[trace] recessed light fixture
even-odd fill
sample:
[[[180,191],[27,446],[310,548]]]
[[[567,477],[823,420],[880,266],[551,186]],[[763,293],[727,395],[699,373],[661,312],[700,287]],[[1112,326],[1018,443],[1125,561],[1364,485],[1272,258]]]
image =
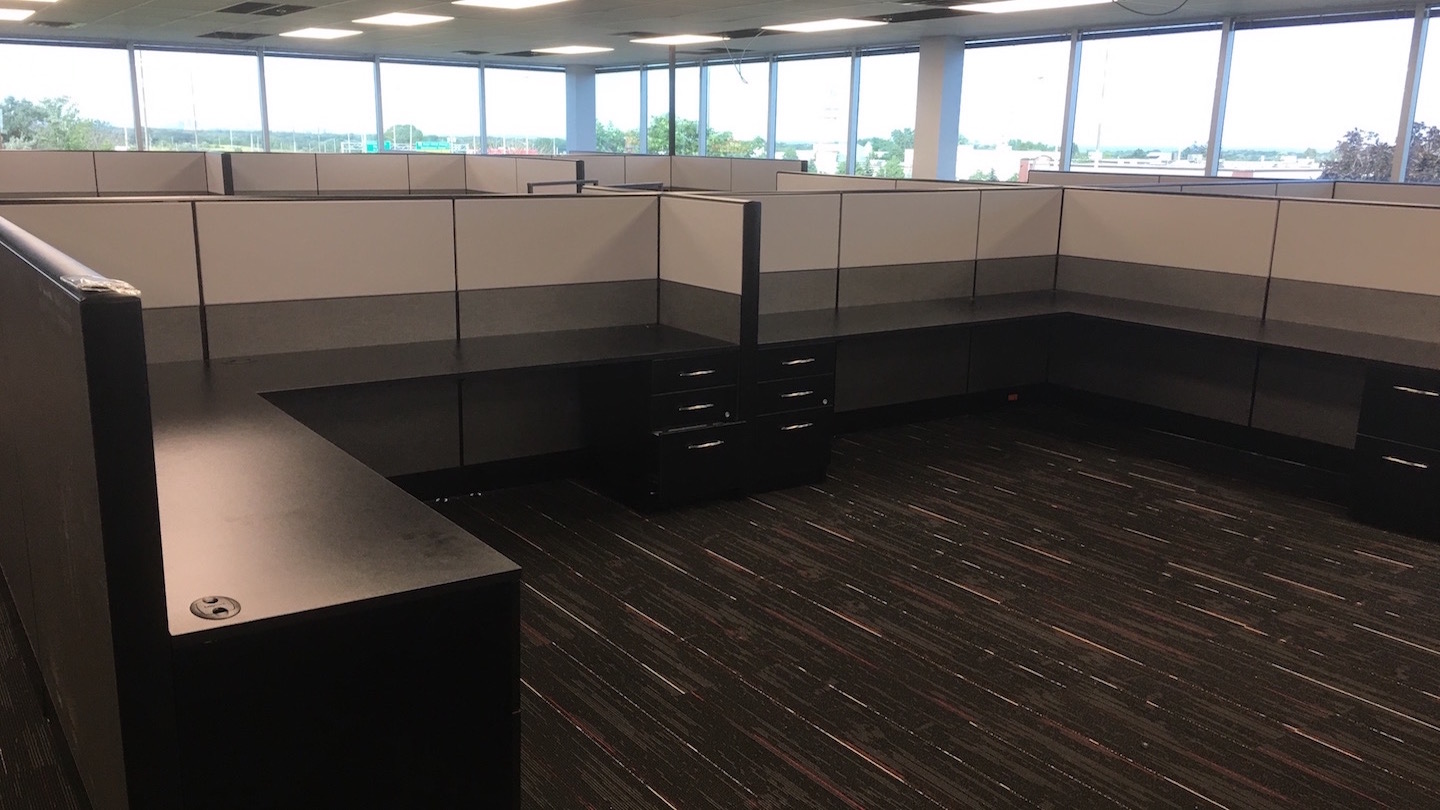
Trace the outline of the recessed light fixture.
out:
[[[58,0],[28,0],[28,2],[45,3],[54,3]],[[27,1],[23,0],[21,1]]]
[[[845,30],[885,25],[885,21],[841,18],[809,22],[790,24],[762,26],[763,30],[794,33],[814,33]]]
[[[549,5],[567,1],[565,0],[454,0],[453,4],[457,5],[510,10],[518,10]]]
[[[34,14],[36,10],[28,9],[0,8],[0,21],[22,21],[28,18]]]
[[[728,40],[728,37],[711,35],[680,34],[636,39],[631,40],[632,43],[662,45],[685,45],[711,43]]]
[[[990,13],[1007,13],[1046,10],[1094,5],[1110,4],[1115,0],[994,0],[993,2],[973,3],[952,6],[950,10],[959,11]]]
[[[279,34],[283,37],[306,38],[324,40],[334,40],[362,34],[362,31],[324,28],[306,28]]]
[[[351,21],[358,24],[364,24],[409,27],[451,21],[454,17],[434,15],[395,12]]]
[[[613,48],[592,46],[574,45],[564,46],[542,48],[537,48],[532,52],[547,54],[572,55],[594,54],[613,51]]]

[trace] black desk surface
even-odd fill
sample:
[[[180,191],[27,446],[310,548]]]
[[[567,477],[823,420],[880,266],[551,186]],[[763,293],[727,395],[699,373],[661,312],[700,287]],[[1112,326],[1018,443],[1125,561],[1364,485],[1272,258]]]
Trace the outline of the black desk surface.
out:
[[[516,565],[264,400],[259,392],[426,377],[469,374],[502,369],[593,364],[667,356],[725,347],[720,341],[665,327],[639,326],[473,339],[464,341],[273,356],[242,362],[158,364],[149,369],[171,636],[185,636],[314,611],[339,610],[437,588],[475,586],[478,581],[510,580],[519,575]],[[240,614],[219,622],[197,618],[188,609],[193,600],[214,594],[239,600]]]

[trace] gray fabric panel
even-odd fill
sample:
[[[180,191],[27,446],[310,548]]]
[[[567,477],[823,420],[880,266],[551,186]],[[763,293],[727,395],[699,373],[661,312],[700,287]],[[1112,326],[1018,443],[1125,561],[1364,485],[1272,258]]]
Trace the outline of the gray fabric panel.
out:
[[[979,296],[1053,290],[1055,283],[1057,257],[1051,255],[1030,257],[989,259],[979,261],[976,268],[975,295]]]
[[[455,339],[455,294],[442,292],[403,295],[218,305],[207,305],[206,314],[211,356],[215,358]]]
[[[624,281],[460,291],[460,320],[462,337],[470,337],[655,323],[657,284],[654,280]]]
[[[269,399],[303,424],[382,475],[392,476],[460,467],[460,415],[458,387],[453,379],[428,379],[271,394]]]
[[[1252,420],[1252,427],[1347,448],[1355,446],[1365,382],[1365,364],[1360,361],[1296,351],[1267,349],[1261,353]]]
[[[839,342],[837,347],[835,410],[841,412],[960,395],[966,392],[969,345],[969,333],[965,330],[931,330],[918,334],[877,336]]]
[[[160,363],[176,361],[190,361],[203,359],[203,345],[201,333],[200,310],[198,306],[144,309],[142,314],[147,363]]]
[[[1061,290],[1260,318],[1264,311],[1267,279],[1263,277],[1063,256],[1058,261],[1056,288]]]
[[[660,287],[660,324],[738,344],[740,340],[741,297],[738,295],[662,280]]]
[[[574,369],[542,369],[497,372],[467,379],[462,386],[464,437],[463,461],[467,465],[574,450],[584,446],[583,417],[580,372]]]
[[[760,277],[760,314],[825,309],[833,309],[836,302],[837,271],[832,269],[762,273]]]
[[[1440,341],[1440,297],[1417,294],[1275,278],[1272,281],[1266,317],[1271,320],[1295,322],[1431,342]]]
[[[1075,318],[1056,330],[1048,379],[1053,384],[1242,425],[1248,425],[1257,348],[1223,339]]]
[[[1046,320],[981,326],[972,329],[968,390],[972,393],[993,391],[1045,383],[1050,349],[1051,322]]]
[[[960,261],[924,264],[855,268],[842,268],[839,272],[839,306],[844,307],[886,303],[963,298],[971,298],[974,288],[975,261]]]

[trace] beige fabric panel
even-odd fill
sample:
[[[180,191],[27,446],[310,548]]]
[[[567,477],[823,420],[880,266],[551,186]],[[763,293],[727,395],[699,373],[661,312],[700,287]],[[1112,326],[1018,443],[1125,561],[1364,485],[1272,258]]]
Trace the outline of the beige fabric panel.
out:
[[[760,267],[761,273],[803,270],[834,269],[838,266],[841,194],[765,195],[762,199],[761,253]]]
[[[1179,186],[1182,193],[1204,194],[1214,196],[1277,197],[1279,189],[1277,183],[1243,183],[1203,184],[1187,184]]]
[[[1136,192],[1066,189],[1060,247],[1061,255],[1257,276],[1268,276],[1278,201],[1269,200]]]
[[[1274,262],[1274,278],[1440,296],[1440,272],[1436,272],[1435,257],[1440,254],[1440,209],[1356,203],[1282,200]]]
[[[1042,170],[1031,169],[1025,181],[1030,184],[1044,184],[1080,187],[1138,185],[1157,185],[1165,180],[1158,174],[1128,174],[1097,172]],[[1184,178],[1188,181],[1192,181],[1196,178]]]
[[[894,190],[897,186],[896,180],[890,179],[788,172],[777,175],[777,191],[850,191],[873,190]]]
[[[740,295],[743,271],[743,239],[744,205],[738,202],[690,197],[665,196],[660,199],[660,222],[661,234],[659,275],[661,279],[702,288]]]
[[[399,154],[317,154],[315,158],[319,192],[323,194],[335,192],[378,192],[409,193],[408,165],[407,156]]]
[[[1284,182],[1277,184],[1277,193],[1280,197],[1293,198],[1332,199],[1335,192],[1336,183],[1332,181],[1299,181],[1295,182]]]
[[[577,160],[561,159],[529,158],[515,158],[517,175],[516,192],[523,194],[528,192],[528,184],[533,182],[574,181],[578,179],[579,173]],[[572,187],[544,187],[536,189],[536,193],[553,193],[576,194],[576,189]]]
[[[978,259],[1015,258],[1053,254],[1058,246],[1063,192],[1060,188],[1019,188],[981,191]]]
[[[862,267],[975,260],[976,256],[981,191],[924,191],[887,194],[843,194],[840,246],[840,267]]]
[[[625,155],[625,182],[630,184],[639,183],[661,183],[668,187],[671,183],[671,160],[668,156]]]
[[[731,168],[733,161],[727,158],[676,156],[671,160],[671,185],[677,188],[728,192],[732,190],[732,181]]]
[[[225,195],[224,174],[222,152],[209,152],[204,155],[207,178],[207,187],[210,194]]]
[[[197,206],[201,261],[207,304],[231,304],[454,291],[452,202],[445,200],[298,201],[201,202]]]
[[[14,150],[0,151],[0,195],[69,195],[78,194],[95,195],[97,191],[94,152],[74,152]]]
[[[412,154],[406,156],[408,164],[409,188],[412,192],[441,191],[457,191],[466,189],[465,155],[431,154]]]
[[[456,200],[456,257],[460,290],[472,290],[650,279],[657,277],[658,197],[623,194],[550,197]]]
[[[518,183],[518,171],[515,158],[502,156],[483,156],[466,155],[465,160],[466,189],[470,191],[510,194],[517,193]]]
[[[777,173],[781,171],[800,171],[800,161],[792,160],[779,160],[734,158],[730,160],[731,167],[730,190],[739,193],[772,192],[777,190]]]
[[[146,309],[199,305],[199,294],[191,204],[187,202],[112,202],[37,204],[0,204],[0,215],[105,276],[130,283],[141,291],[142,304]]]
[[[1419,184],[1368,183],[1359,182],[1336,182],[1333,198],[1339,200],[1413,204],[1417,205],[1440,206],[1440,186]]]
[[[596,180],[601,186],[610,186],[621,185],[625,183],[625,155],[597,155],[587,154],[580,157],[585,167],[585,179],[590,180]]]
[[[129,194],[146,195],[175,194],[198,195],[208,193],[209,185],[206,170],[206,154],[201,152],[96,152],[94,156],[97,185],[100,194]]]
[[[977,189],[991,189],[1005,187],[1006,184],[996,183],[973,183],[952,181],[903,179],[896,179],[896,186],[898,190],[954,190]]]
[[[232,153],[231,160],[234,193],[238,195],[253,193],[318,193],[318,186],[316,156],[312,154],[264,153]]]

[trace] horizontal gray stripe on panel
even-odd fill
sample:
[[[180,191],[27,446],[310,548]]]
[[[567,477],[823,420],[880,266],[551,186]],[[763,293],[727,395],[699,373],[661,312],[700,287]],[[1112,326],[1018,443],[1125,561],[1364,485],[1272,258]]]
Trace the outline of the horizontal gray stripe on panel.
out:
[[[836,301],[837,269],[821,269],[764,273],[760,274],[760,314],[828,309],[833,309]]]
[[[580,371],[573,369],[528,369],[496,372],[466,379],[462,386],[462,412],[464,440],[463,460],[466,465],[557,453],[584,447],[584,437]]]
[[[1144,327],[1085,319],[1066,321],[1056,329],[1048,380],[1053,384],[1241,425],[1249,424],[1257,348],[1243,343],[1205,336],[1182,334]]]
[[[1043,320],[978,326],[971,330],[971,340],[968,391],[974,393],[1011,389],[1023,386],[1041,384],[1046,381],[1052,324],[1047,318]]]
[[[474,337],[656,323],[657,285],[654,279],[473,290],[463,290],[459,293],[460,333],[462,337]]]
[[[948,262],[841,269],[839,277],[839,306],[843,307],[902,302],[962,298],[971,298],[974,288],[975,262],[971,261]]]
[[[1304,352],[1268,348],[1261,351],[1251,426],[1256,428],[1347,448],[1355,447],[1366,373],[1363,361]]]
[[[659,319],[660,324],[738,344],[740,340],[741,322],[741,296],[671,281],[662,280],[660,284]]]
[[[455,300],[453,292],[217,305],[205,306],[211,357],[216,358],[455,339]]]
[[[190,361],[203,359],[203,347],[200,316],[200,308],[196,306],[144,309],[142,314],[146,356],[147,363],[161,363],[177,361]]]
[[[1267,279],[1264,277],[1065,256],[1058,258],[1056,290],[1075,292],[1260,318],[1264,311]]]
[[[977,262],[975,285],[975,296],[995,295],[1022,292],[1047,291],[1055,288],[1056,262],[1055,255],[1030,257],[985,259]]]
[[[837,345],[835,410],[840,412],[961,395],[966,392],[970,336],[965,329],[941,329],[916,334],[882,335],[842,341]]]
[[[1411,293],[1276,278],[1272,280],[1266,317],[1270,320],[1294,322],[1431,342],[1440,341],[1440,297]]]

